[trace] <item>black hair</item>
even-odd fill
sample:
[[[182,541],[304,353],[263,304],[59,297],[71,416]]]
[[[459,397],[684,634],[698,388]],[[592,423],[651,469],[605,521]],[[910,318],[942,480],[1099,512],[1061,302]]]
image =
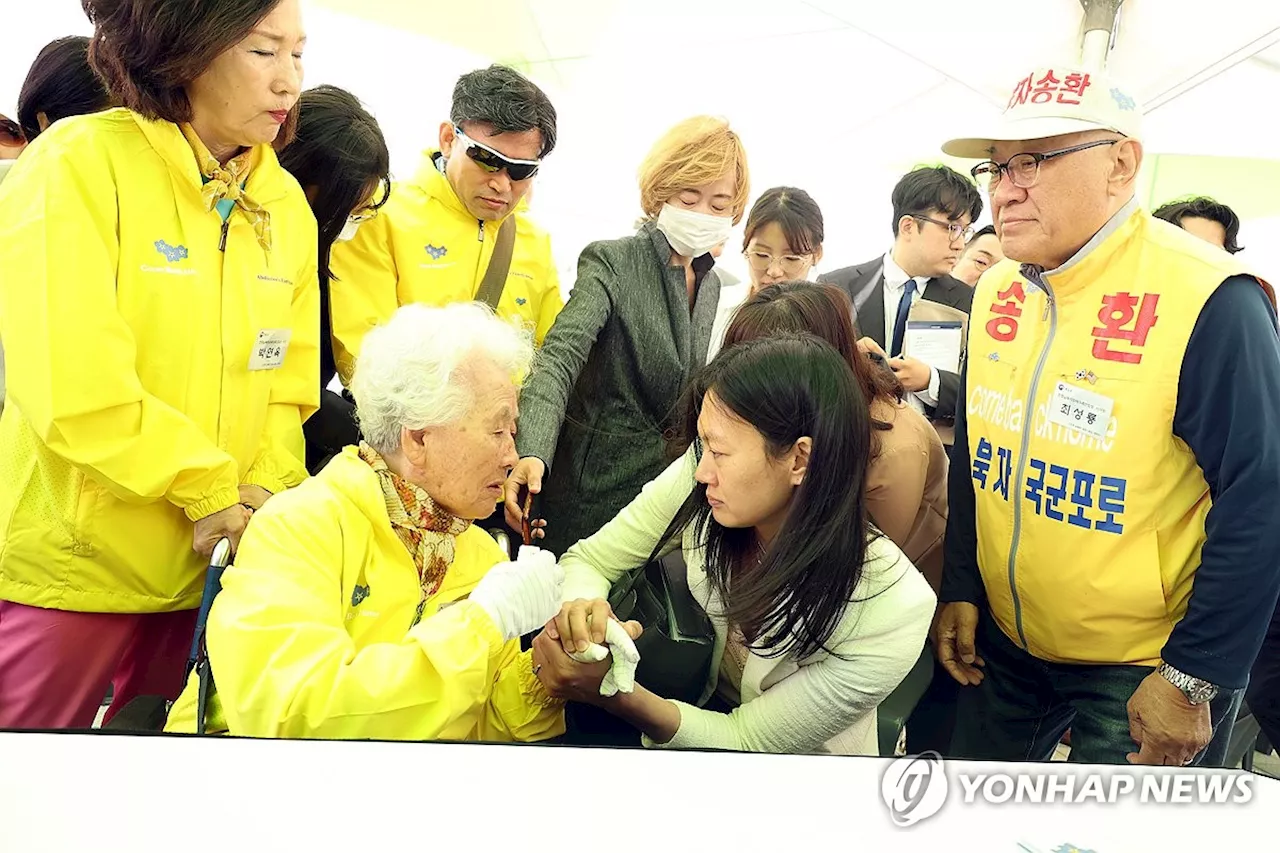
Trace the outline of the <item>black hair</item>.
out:
[[[938,211],[950,221],[958,220],[967,213],[971,222],[979,218],[983,209],[983,201],[976,185],[969,179],[949,167],[940,165],[933,167],[920,167],[908,173],[899,180],[892,193],[893,215],[893,236],[898,237],[901,219],[909,215],[925,215],[930,211]]]
[[[327,379],[334,372],[331,341],[327,332],[330,326],[329,283],[334,277],[330,269],[331,249],[350,217],[375,181],[379,187],[370,205],[374,210],[386,203],[390,193],[390,156],[388,146],[376,120],[352,94],[338,87],[325,85],[301,92],[298,104],[299,119],[295,139],[278,154],[280,163],[305,190],[314,189],[310,203],[317,222],[318,238],[318,275],[322,305],[322,372]]]
[[[481,122],[489,124],[498,132],[519,133],[535,129],[540,131],[542,139],[541,157],[548,155],[555,146],[557,138],[557,113],[546,94],[534,83],[513,69],[495,64],[488,68],[470,72],[459,78],[454,88],[450,120],[459,127],[469,122]]]
[[[105,84],[89,63],[89,37],[69,36],[50,42],[40,51],[28,72],[19,94],[17,120],[27,141],[32,142],[42,132],[38,115],[43,112],[49,124],[66,117],[94,113],[112,106],[112,99]]]
[[[994,225],[987,225],[975,232],[975,233],[967,245],[971,245],[980,238],[986,236],[995,236],[995,230]]]
[[[859,584],[871,534],[865,503],[865,475],[870,456],[871,432],[868,405],[846,360],[828,343],[808,333],[785,333],[728,346],[694,378],[688,391],[685,430],[692,437],[708,394],[713,392],[720,406],[760,432],[770,455],[781,456],[805,435],[813,441],[806,474],[782,526],[757,563],[759,548],[753,529],[723,528],[712,515],[705,484],[697,484],[662,536],[654,556],[691,526],[696,539],[704,545],[707,578],[724,605],[727,621],[740,626],[751,648],[767,658],[793,652],[802,657],[826,648]]]
[[[318,267],[322,282],[332,277],[329,267],[330,250],[351,215],[363,199],[371,184],[377,183],[382,189],[370,207],[380,207],[388,198],[390,187],[390,156],[388,146],[377,122],[353,95],[338,87],[325,85],[304,91],[299,98],[299,119],[296,137],[279,155],[280,164],[290,172],[303,188],[315,187],[317,191],[311,205],[317,221],[320,251]]]
[[[1155,217],[1181,227],[1183,219],[1188,217],[1205,219],[1219,223],[1225,230],[1225,250],[1232,254],[1240,253],[1244,247],[1238,245],[1239,231],[1241,222],[1237,214],[1228,206],[1208,197],[1193,197],[1169,203],[1153,212]]]
[[[771,223],[776,223],[782,230],[790,247],[800,255],[813,254],[824,242],[824,221],[820,208],[810,195],[802,189],[790,187],[775,187],[764,192],[751,208],[744,230],[743,247],[744,252],[751,240],[760,229]]]

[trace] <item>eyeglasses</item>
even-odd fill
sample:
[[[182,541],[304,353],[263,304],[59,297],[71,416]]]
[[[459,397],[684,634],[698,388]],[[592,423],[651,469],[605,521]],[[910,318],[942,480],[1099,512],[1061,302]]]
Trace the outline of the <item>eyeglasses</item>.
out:
[[[349,215],[348,222],[353,225],[360,225],[377,217],[379,210],[389,199],[391,188],[389,180],[379,180],[378,189],[382,191],[377,201],[369,201]]]
[[[958,240],[962,240],[967,243],[975,233],[975,229],[971,226],[967,227],[959,224],[938,220],[919,214],[909,214],[912,218],[935,224],[948,230],[949,239],[953,242]]]
[[[1045,153],[1019,153],[1003,164],[987,161],[979,164],[970,171],[972,175],[980,184],[985,180],[990,191],[994,191],[1000,182],[1003,174],[1008,174],[1015,187],[1029,189],[1037,183],[1041,163],[1069,154],[1102,146],[1108,146],[1116,144],[1124,140],[1114,139],[1096,141]]]
[[[9,145],[15,145],[20,144],[25,141],[25,136],[20,126],[14,121],[6,117],[0,117],[0,142]]]
[[[465,147],[467,156],[487,171],[494,173],[505,169],[512,181],[523,181],[536,176],[540,166],[540,160],[517,160],[508,158],[491,148],[467,136],[456,124],[453,130]]]
[[[743,253],[753,271],[762,273],[767,272],[776,262],[785,276],[794,277],[799,275],[811,260],[813,254],[777,256],[758,251],[747,251]]]

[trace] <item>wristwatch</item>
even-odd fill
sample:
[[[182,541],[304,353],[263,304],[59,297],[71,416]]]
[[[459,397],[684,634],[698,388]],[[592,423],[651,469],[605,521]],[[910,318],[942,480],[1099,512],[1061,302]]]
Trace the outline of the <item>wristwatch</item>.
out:
[[[1193,677],[1165,663],[1161,663],[1157,671],[1160,675],[1180,690],[1192,705],[1199,705],[1209,702],[1219,694],[1219,687],[1204,680]]]

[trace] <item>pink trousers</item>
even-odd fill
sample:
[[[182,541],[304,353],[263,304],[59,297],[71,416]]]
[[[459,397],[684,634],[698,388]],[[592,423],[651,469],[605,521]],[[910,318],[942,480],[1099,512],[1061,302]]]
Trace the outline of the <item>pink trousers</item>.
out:
[[[103,720],[106,724],[132,699],[146,695],[158,695],[175,700],[183,687],[183,674],[194,630],[196,610],[148,614],[104,614],[49,610],[0,600],[0,729],[55,729],[92,727],[109,685],[114,688],[113,700]]]

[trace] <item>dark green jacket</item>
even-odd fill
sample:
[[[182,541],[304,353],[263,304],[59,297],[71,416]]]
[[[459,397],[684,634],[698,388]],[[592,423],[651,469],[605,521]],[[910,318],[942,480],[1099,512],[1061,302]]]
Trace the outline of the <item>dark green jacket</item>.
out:
[[[547,522],[546,548],[559,555],[578,540],[594,533],[630,502],[680,448],[672,446],[681,414],[677,409],[689,379],[705,362],[721,286],[710,254],[694,260],[698,283],[691,313],[683,268],[670,265],[671,247],[652,223],[645,223],[635,236],[590,244],[580,255],[575,288],[535,358],[533,371],[521,394],[517,446],[521,457],[536,456],[548,464],[540,511]]]

